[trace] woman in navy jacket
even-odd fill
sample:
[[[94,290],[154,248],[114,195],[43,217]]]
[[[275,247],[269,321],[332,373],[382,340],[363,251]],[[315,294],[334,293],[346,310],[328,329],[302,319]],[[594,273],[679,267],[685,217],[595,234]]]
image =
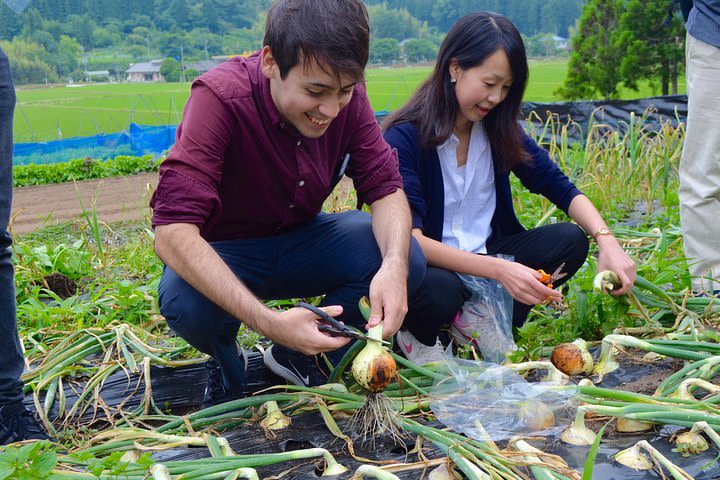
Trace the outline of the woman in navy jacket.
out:
[[[588,251],[587,233],[597,241],[599,249],[598,269],[615,270],[624,284],[614,294],[626,293],[635,280],[635,264],[625,253],[592,203],[569,180],[541,147],[524,133],[518,123],[522,98],[528,78],[527,58],[520,34],[507,17],[482,11],[464,16],[451,28],[441,46],[434,70],[405,106],[392,114],[384,123],[386,141],[397,150],[406,193],[413,212],[413,233],[427,256],[432,288],[427,288],[425,294],[434,296],[444,313],[431,318],[406,322],[406,329],[425,345],[433,345],[440,325],[452,322],[469,293],[455,272],[496,279],[514,297],[513,322],[516,327],[524,322],[531,307],[549,300],[561,301],[561,293],[541,283],[538,268],[552,273],[563,261],[566,275],[555,287],[572,276],[584,262]],[[545,196],[578,223],[551,224],[526,231],[516,218],[513,208],[509,177],[511,171],[529,191]],[[512,255],[514,261],[497,258],[497,254]]]

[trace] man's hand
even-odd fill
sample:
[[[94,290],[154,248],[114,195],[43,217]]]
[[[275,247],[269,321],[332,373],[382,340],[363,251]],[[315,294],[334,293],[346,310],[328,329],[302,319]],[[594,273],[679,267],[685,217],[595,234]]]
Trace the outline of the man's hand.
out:
[[[332,337],[318,330],[318,316],[305,308],[296,307],[282,312],[276,312],[277,314],[261,333],[272,341],[307,355],[311,355],[336,350],[347,344],[352,339],[345,337]],[[326,306],[320,308],[333,317],[341,314],[343,310],[341,306]]]
[[[371,306],[371,315],[367,327],[370,328],[383,321],[383,337],[388,338],[399,330],[408,310],[407,289],[407,267],[405,262],[399,261],[386,260],[373,278],[369,288],[369,295]]]

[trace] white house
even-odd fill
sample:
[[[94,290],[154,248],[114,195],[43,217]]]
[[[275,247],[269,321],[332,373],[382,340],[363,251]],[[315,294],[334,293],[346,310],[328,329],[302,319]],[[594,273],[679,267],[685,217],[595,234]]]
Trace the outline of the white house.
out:
[[[131,65],[129,69],[125,72],[127,75],[127,81],[130,82],[142,83],[147,82],[161,82],[165,80],[160,73],[160,67],[163,60],[153,60],[149,62],[139,62]]]

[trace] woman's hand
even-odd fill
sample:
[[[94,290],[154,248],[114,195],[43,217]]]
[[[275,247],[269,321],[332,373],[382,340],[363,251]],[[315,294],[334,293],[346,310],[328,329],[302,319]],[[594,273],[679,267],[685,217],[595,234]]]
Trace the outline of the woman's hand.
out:
[[[615,238],[614,236],[609,235],[597,236],[599,252],[599,257],[597,271],[610,270],[617,274],[622,283],[622,287],[616,290],[609,292],[614,295],[621,295],[627,293],[633,285],[636,278],[636,264],[626,253]]]
[[[527,305],[531,305],[542,304],[549,300],[558,302],[562,300],[562,296],[559,291],[553,289],[540,282],[541,275],[538,271],[516,262],[510,261],[504,261],[502,267],[498,269],[498,273],[496,278],[510,294],[514,299]]]

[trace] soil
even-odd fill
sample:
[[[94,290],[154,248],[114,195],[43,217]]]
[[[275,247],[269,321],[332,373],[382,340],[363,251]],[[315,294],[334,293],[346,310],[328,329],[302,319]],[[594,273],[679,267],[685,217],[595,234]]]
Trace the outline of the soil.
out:
[[[42,227],[70,221],[80,218],[83,214],[83,204],[88,213],[94,208],[100,221],[107,224],[145,220],[149,226],[151,211],[148,205],[151,195],[157,185],[158,173],[145,173],[135,175],[67,183],[14,188],[10,230],[16,236],[31,232]],[[347,177],[343,177],[331,199],[330,209],[345,209],[348,203],[348,194],[352,187],[352,181]]]
[[[136,175],[58,184],[15,188],[13,192],[12,214],[10,230],[15,235],[21,235],[42,227],[73,220],[83,216],[83,206],[89,213],[94,208],[100,221],[109,224],[124,221],[138,221],[149,217],[151,212],[148,206],[149,199],[157,184],[158,173],[146,173]]]
[[[77,294],[78,287],[75,281],[74,281],[65,275],[56,272],[42,278],[43,280],[49,290],[56,294],[60,299],[64,300],[72,296]]]

